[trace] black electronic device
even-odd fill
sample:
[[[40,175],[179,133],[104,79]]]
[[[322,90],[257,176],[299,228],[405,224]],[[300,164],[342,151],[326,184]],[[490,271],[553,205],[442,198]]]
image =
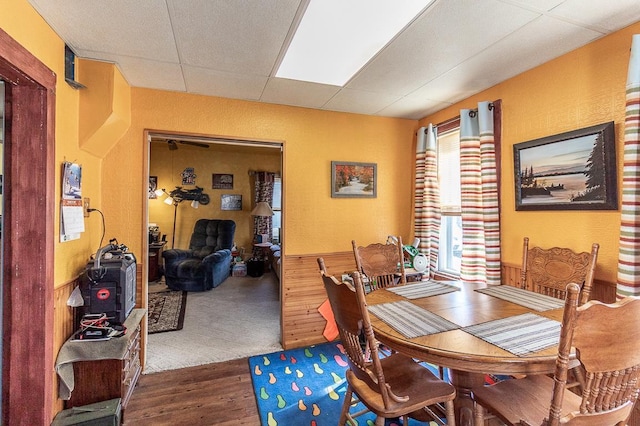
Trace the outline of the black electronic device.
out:
[[[127,251],[127,246],[110,243],[110,244],[99,249],[95,255],[93,260],[88,263],[80,281],[80,287],[83,298],[84,304],[80,309],[81,315],[92,314],[104,314],[113,322],[123,323],[135,306],[136,290],[136,260],[134,254]]]

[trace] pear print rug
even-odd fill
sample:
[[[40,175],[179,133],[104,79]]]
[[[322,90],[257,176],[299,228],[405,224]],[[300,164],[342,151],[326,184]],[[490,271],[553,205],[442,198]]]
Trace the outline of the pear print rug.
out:
[[[335,426],[338,422],[343,401],[347,386],[345,376],[345,372],[348,366],[341,342],[331,342],[325,344],[256,356],[249,358],[254,390],[260,415],[262,426]],[[375,416],[372,412],[356,418],[357,424],[361,426],[374,425]],[[386,420],[386,426],[399,426],[403,424],[397,419]],[[364,409],[364,405],[360,403],[350,409],[352,413]],[[410,420],[410,426],[428,424]]]

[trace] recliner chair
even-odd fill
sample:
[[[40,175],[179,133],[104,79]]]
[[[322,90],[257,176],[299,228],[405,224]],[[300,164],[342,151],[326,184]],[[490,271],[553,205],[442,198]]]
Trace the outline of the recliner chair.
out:
[[[182,249],[171,249],[163,251],[162,255],[164,259],[165,267],[164,273],[167,286],[173,290],[196,291],[202,291],[209,290],[218,286],[230,275],[232,258],[231,251],[233,244],[236,225],[233,220],[199,219],[195,225],[188,250]]]

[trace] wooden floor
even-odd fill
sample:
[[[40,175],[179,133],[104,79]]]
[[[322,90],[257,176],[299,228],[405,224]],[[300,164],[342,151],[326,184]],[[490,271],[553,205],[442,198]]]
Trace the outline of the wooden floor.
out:
[[[141,376],[124,413],[123,418],[125,426],[157,425],[187,425],[196,426],[219,425],[260,425],[260,421],[253,389],[248,358],[224,362],[156,373]]]

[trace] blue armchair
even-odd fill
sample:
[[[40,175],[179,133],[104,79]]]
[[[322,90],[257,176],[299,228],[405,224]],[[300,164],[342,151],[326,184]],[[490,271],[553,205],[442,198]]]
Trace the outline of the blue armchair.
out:
[[[163,251],[165,269],[164,273],[167,286],[173,290],[196,291],[202,291],[209,290],[219,285],[230,275],[232,258],[231,253],[236,225],[233,220],[199,219],[195,225],[188,250],[182,249],[171,249]]]

